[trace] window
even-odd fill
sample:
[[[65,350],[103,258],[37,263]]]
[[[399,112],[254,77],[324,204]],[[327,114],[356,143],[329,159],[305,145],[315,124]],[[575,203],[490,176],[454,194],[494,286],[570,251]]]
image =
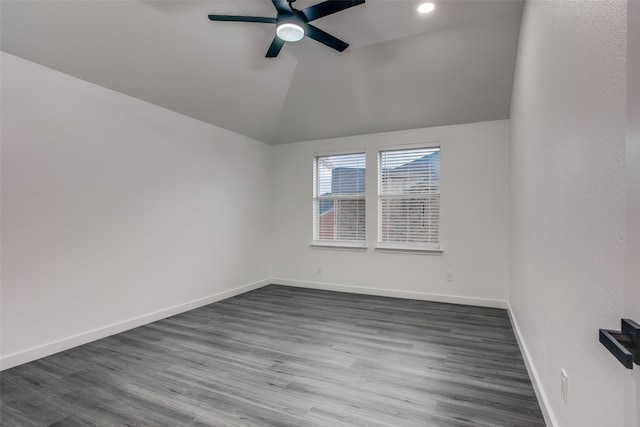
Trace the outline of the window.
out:
[[[440,147],[426,147],[407,149],[392,149],[379,151],[378,165],[378,247],[385,248],[440,250],[439,224],[440,216]]]
[[[314,157],[314,242],[321,244],[335,244],[347,246],[364,246],[365,242],[365,153],[356,153],[352,154],[324,155]]]

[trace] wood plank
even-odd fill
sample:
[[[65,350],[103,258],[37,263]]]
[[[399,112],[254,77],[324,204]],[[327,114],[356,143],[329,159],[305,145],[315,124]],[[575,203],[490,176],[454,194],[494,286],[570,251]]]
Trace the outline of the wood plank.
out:
[[[416,426],[541,426],[545,424],[505,310],[272,285],[1,372],[0,376],[1,426],[216,426]]]

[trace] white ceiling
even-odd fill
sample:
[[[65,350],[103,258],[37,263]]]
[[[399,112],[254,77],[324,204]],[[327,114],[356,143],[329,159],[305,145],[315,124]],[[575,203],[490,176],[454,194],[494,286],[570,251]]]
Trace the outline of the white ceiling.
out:
[[[4,51],[94,83],[268,143],[278,143],[422,127],[508,118],[522,6],[521,0],[436,0],[436,10],[428,15],[416,14],[417,0],[368,0],[365,4],[316,20],[314,25],[351,44],[342,54],[309,39],[286,46],[275,60],[264,57],[276,29],[270,24],[208,21],[207,14],[276,16],[270,0],[220,1],[59,1],[1,0],[1,46]],[[294,7],[301,9],[320,1],[298,0]]]

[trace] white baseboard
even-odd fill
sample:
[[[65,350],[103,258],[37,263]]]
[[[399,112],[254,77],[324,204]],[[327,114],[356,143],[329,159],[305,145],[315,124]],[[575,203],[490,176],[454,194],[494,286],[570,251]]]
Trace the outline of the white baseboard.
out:
[[[543,388],[538,374],[532,360],[526,344],[521,334],[518,324],[509,304],[507,309],[517,342],[524,359],[525,365],[532,383],[536,396],[541,408],[545,422],[548,427],[556,427],[559,425],[551,409],[548,398]]]
[[[281,278],[273,278],[271,283],[289,286],[343,292],[389,297],[410,299],[466,305],[478,306],[496,308],[507,309],[508,305],[507,301],[499,300],[438,294],[404,291],[379,288],[373,288],[353,286],[349,285],[293,280]]]
[[[271,279],[266,279],[205,297],[120,322],[96,329],[90,331],[9,355],[0,358],[0,370],[4,370],[75,347],[150,323],[159,320],[197,308],[222,300],[259,288],[272,283]]]
[[[206,305],[238,295],[267,285],[272,283],[290,286],[371,295],[467,305],[508,309],[507,301],[437,294],[403,291],[389,289],[360,287],[356,286],[291,280],[280,278],[268,279],[245,285],[209,296],[123,321],[73,336],[5,356],[0,358],[0,370],[4,370],[75,347],[125,331]]]

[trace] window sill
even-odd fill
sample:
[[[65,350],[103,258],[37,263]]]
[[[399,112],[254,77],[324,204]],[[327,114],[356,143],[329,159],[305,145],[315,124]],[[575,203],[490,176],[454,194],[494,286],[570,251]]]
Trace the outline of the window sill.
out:
[[[332,249],[355,250],[367,250],[366,243],[362,242],[347,242],[313,241],[310,245],[311,247],[320,248]]]
[[[427,248],[423,247],[401,246],[397,246],[377,245],[375,247],[376,251],[387,252],[414,253],[436,255],[441,255],[443,252],[442,248]]]

